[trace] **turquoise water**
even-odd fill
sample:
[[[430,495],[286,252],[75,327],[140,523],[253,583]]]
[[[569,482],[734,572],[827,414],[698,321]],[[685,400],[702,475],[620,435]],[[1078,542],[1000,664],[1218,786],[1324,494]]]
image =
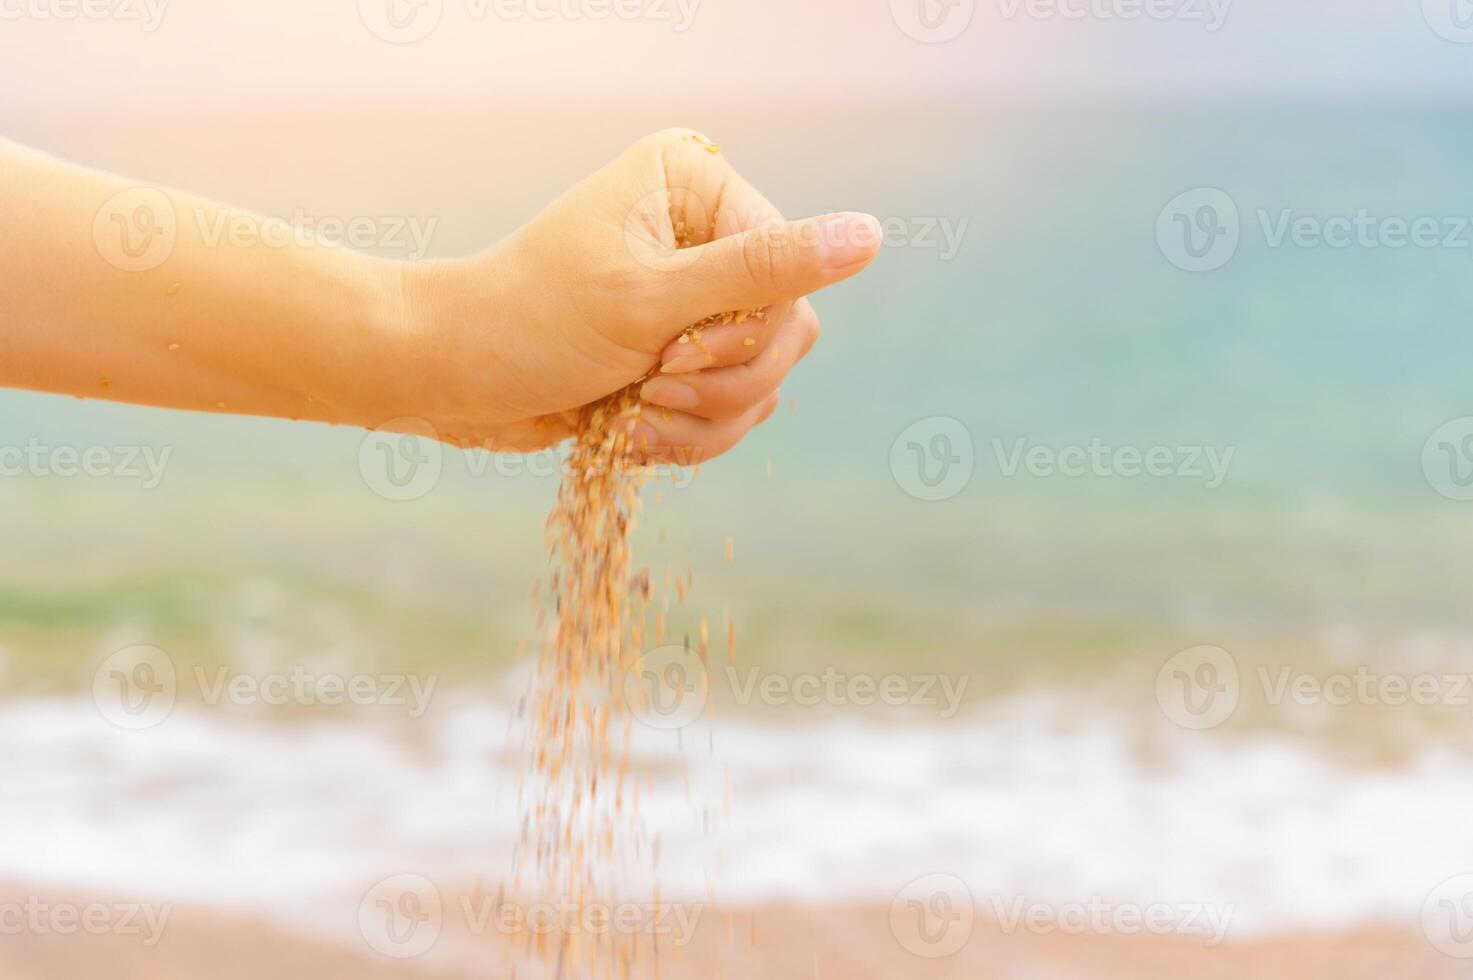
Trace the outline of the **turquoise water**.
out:
[[[1122,107],[943,103],[909,115],[789,106],[773,118],[715,108],[699,122],[786,212],[866,208],[904,230],[869,274],[820,298],[826,337],[785,391],[797,405],[665,505],[669,524],[715,554],[726,532],[743,540],[748,573],[796,595],[841,593],[862,607],[875,594],[934,600],[951,609],[1001,606],[1172,623],[1373,621],[1463,627],[1471,504],[1440,497],[1422,470],[1423,442],[1443,422],[1473,413],[1468,367],[1473,361],[1473,229],[1457,248],[1272,247],[1259,218],[1369,214],[1456,221],[1473,217],[1473,183],[1465,176],[1473,113],[1459,108],[1262,102]],[[526,581],[538,572],[534,518],[552,497],[552,479],[472,474],[452,455],[439,490],[411,505],[378,501],[358,476],[358,434],[275,422],[204,418],[7,392],[0,396],[0,443],[137,443],[174,447],[164,493],[106,480],[65,487],[30,477],[6,479],[8,529],[38,561],[95,558],[119,568],[210,552],[210,530],[264,549],[270,561],[353,565],[334,559],[382,536],[399,541],[420,531],[426,571],[404,571],[410,588]],[[487,161],[528,154],[516,127],[531,120],[468,109],[429,114],[405,147],[384,146],[343,121],[344,138],[307,140],[296,199],[281,189],[287,176],[252,185],[251,157],[226,166],[197,127],[152,133],[179,156],[150,174],[265,208],[352,206],[333,198],[335,151],[380,145],[384,157],[352,176],[404,211],[439,215],[435,252],[459,254],[502,232],[636,134],[672,121],[643,111],[597,117],[566,109],[566,134],[543,150],[557,163],[504,181],[462,181]],[[1006,476],[1002,467],[1021,439],[1028,446],[1200,447],[1234,455],[1219,487],[1197,478]],[[1241,246],[1222,269],[1194,274],[1172,265],[1156,240],[1158,216],[1178,193],[1205,186],[1227,192],[1241,213]],[[912,424],[935,415],[958,420],[970,433],[974,474],[964,490],[943,502],[909,497],[891,466],[891,443]],[[123,170],[154,158],[137,134],[57,127],[34,131],[32,141]],[[272,139],[298,138],[314,125],[256,115],[211,122],[265,158]],[[78,534],[117,509],[141,535]],[[430,160],[453,172],[430,182],[414,167]]]

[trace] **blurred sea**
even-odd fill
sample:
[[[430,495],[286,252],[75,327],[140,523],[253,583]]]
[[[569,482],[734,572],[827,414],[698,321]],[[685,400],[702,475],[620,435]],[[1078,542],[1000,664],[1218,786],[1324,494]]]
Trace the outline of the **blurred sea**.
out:
[[[1451,248],[1271,247],[1259,217],[1356,215],[1473,218],[1473,187],[1460,177],[1468,146],[1466,109],[1263,102],[1105,108],[939,103],[928,113],[797,105],[763,115],[718,107],[593,112],[559,105],[509,109],[261,110],[206,117],[16,121],[13,138],[147,180],[170,182],[276,215],[400,215],[434,222],[431,254],[465,254],[500,236],[639,134],[673,122],[697,123],[720,138],[733,162],[790,214],[864,207],[890,223],[891,245],[871,273],[820,298],[825,340],[785,390],[792,405],[730,458],[709,465],[691,490],[668,494],[661,518],[690,535],[697,570],[728,533],[742,544],[741,568],[789,596],[793,587],[962,609],[997,606],[1212,631],[1362,625],[1399,629],[1466,629],[1470,534],[1462,505],[1435,492],[1422,468],[1424,442],[1442,423],[1473,413],[1466,382],[1473,231]],[[161,487],[143,491],[136,481],[9,477],[0,482],[17,597],[46,584],[45,568],[164,572],[185,553],[223,573],[241,564],[240,539],[271,568],[349,565],[349,577],[391,564],[398,590],[434,592],[451,575],[485,598],[531,578],[539,541],[525,514],[546,508],[556,480],[449,454],[436,492],[409,504],[379,500],[359,473],[359,433],[257,420],[196,417],[28,394],[0,393],[0,444],[143,445],[172,451]],[[1212,452],[1231,461],[1218,487],[1204,477],[1039,476],[1007,469],[1018,449],[1085,447],[1100,445]],[[1224,190],[1240,213],[1241,243],[1230,263],[1212,273],[1185,273],[1165,258],[1155,231],[1166,202],[1195,187]],[[914,499],[916,457],[890,453],[901,432],[934,416],[959,420],[971,437],[952,454],[974,469],[965,490],[943,502]]]
[[[798,104],[773,109],[593,110],[561,106],[258,110],[225,116],[14,120],[11,138],[149,181],[164,181],[274,214],[412,216],[436,221],[431,254],[460,255],[497,238],[642,133],[670,124],[698,125],[787,213],[869,209],[895,231],[873,272],[820,298],[825,339],[784,391],[791,403],[743,446],[652,506],[642,543],[651,564],[696,572],[689,614],[737,621],[740,661],[775,670],[945,671],[973,678],[961,721],[945,729],[927,712],[751,709],[736,718],[734,765],[749,780],[759,863],[732,874],[756,895],[796,891],[771,855],[809,855],[801,883],[872,858],[881,890],[945,857],[993,884],[1060,895],[1225,896],[1252,926],[1404,917],[1458,856],[1413,844],[1451,838],[1468,761],[1467,707],[1309,709],[1246,695],[1235,719],[1213,734],[1167,729],[1154,696],[1157,672],[1175,652],[1204,643],[1228,648],[1243,669],[1466,671],[1473,620],[1473,505],[1440,494],[1438,467],[1473,463],[1426,444],[1443,423],[1471,415],[1473,229],[1445,248],[1275,245],[1265,230],[1298,218],[1434,218],[1445,232],[1473,217],[1473,185],[1465,177],[1473,115],[1461,107],[1162,100],[1135,108],[938,102],[925,111]],[[324,861],[313,881],[352,885],[370,870],[335,858],[305,829],[327,813],[420,862],[467,842],[487,788],[471,778],[506,723],[505,675],[534,637],[527,590],[545,570],[540,527],[556,477],[446,451],[436,488],[409,503],[377,496],[362,433],[258,420],[198,417],[7,391],[0,394],[0,446],[142,446],[171,452],[163,482],[25,476],[0,478],[0,519],[10,559],[0,577],[0,682],[14,720],[0,744],[32,755],[33,793],[0,790],[23,826],[47,825],[86,855],[125,855],[129,825],[153,841],[172,813],[205,815],[234,845],[206,835],[150,881],[189,893],[191,854],[223,853],[209,868],[240,887],[292,887],[245,874],[256,848],[293,839]],[[440,716],[437,770],[403,761],[340,713],[282,712],[250,737],[181,705],[179,741],[131,742],[94,717],[86,693],[99,658],[139,642],[164,647],[180,666],[342,664],[436,672],[472,714]],[[1220,486],[1194,476],[1008,474],[1019,440],[1025,449],[1101,446],[1232,452]],[[1175,266],[1156,234],[1168,201],[1202,188],[1223,192],[1237,213],[1238,249],[1220,269],[1192,273]],[[197,782],[190,798],[135,799],[98,775],[124,764],[120,752],[167,786],[219,765],[241,779]],[[914,497],[920,465],[972,475],[949,500]],[[357,774],[341,813],[310,787],[318,770]],[[19,852],[0,855],[0,875],[79,874]],[[325,735],[285,748],[275,724],[327,724]],[[129,862],[97,859],[93,881],[141,881]],[[937,417],[961,423],[967,436],[936,444]],[[1167,836],[1153,814],[1175,806],[1181,833]],[[775,784],[761,777],[771,758],[796,760]],[[826,785],[804,748],[835,761]],[[237,811],[238,792],[282,805]],[[116,807],[138,824],[89,819]],[[1396,816],[1423,805],[1421,825]]]

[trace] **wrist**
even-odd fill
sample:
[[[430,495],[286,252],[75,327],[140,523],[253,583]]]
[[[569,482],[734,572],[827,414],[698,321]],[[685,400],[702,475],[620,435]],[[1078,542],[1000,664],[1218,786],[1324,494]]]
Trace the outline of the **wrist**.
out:
[[[339,253],[347,260],[333,274],[337,287],[318,294],[330,298],[331,309],[310,311],[309,317],[317,322],[303,324],[303,330],[317,332],[330,323],[329,343],[315,352],[320,380],[309,385],[309,400],[317,409],[306,414],[337,423],[376,429],[388,420],[413,413],[413,397],[407,382],[413,372],[407,362],[421,346],[414,341],[406,285],[409,263],[370,257],[357,253]]]
[[[509,333],[509,327],[526,326],[506,248],[498,247],[468,259],[407,261],[398,267],[400,310],[394,345],[395,378],[384,386],[401,408],[396,414],[421,418],[436,426],[465,424],[496,425],[518,417],[514,393],[516,371],[512,370],[519,338]]]

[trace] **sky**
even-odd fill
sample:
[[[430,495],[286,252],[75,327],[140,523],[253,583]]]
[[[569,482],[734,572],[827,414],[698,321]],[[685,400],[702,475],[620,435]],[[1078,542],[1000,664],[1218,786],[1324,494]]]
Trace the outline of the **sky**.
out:
[[[1269,91],[1410,96],[1442,101],[1464,97],[1473,78],[1473,0],[724,0],[250,0],[0,0],[0,111],[11,116],[65,110],[397,99],[659,98],[703,100],[986,97],[1038,93],[1087,96],[1125,91],[1166,98]]]

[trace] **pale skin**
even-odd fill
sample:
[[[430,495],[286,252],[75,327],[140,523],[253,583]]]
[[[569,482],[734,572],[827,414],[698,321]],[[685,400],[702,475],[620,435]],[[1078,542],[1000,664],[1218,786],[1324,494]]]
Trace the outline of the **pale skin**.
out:
[[[646,138],[554,202],[535,219],[478,255],[456,260],[394,261],[286,234],[279,225],[173,190],[152,187],[80,168],[0,141],[0,385],[177,409],[296,419],[428,433],[457,445],[518,453],[553,446],[569,436],[578,408],[639,382],[643,409],[632,438],[649,458],[696,464],[729,450],[777,408],[781,382],[819,337],[819,320],[805,297],[862,271],[879,251],[880,229],[874,218],[854,212],[790,222],[734,171],[724,154],[693,130],[670,130]],[[679,341],[686,327],[716,314],[753,310],[762,314],[703,330],[699,342]],[[232,235],[211,238],[228,217]]]

